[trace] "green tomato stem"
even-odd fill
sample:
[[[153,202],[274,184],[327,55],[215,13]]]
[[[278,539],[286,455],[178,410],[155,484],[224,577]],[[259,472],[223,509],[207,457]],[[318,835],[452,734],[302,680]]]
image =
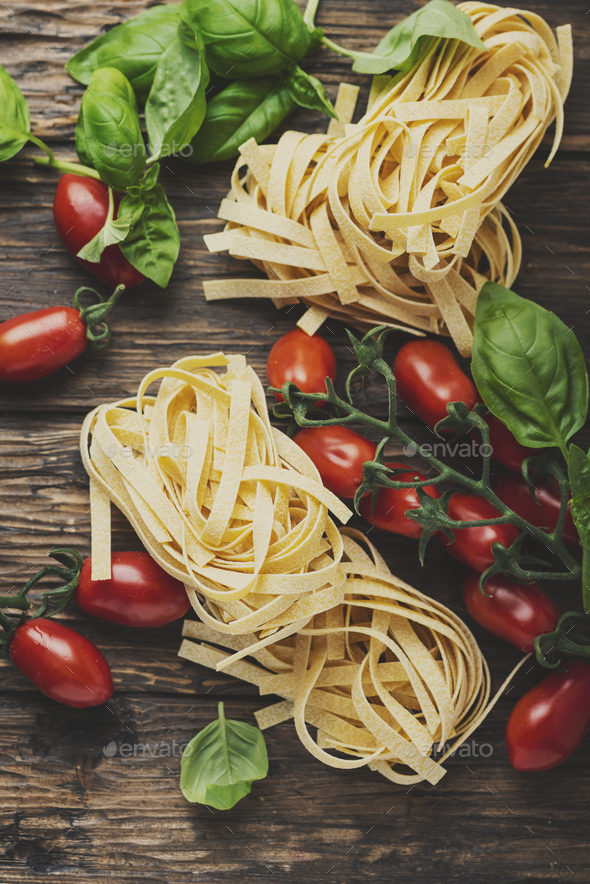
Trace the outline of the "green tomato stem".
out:
[[[47,155],[49,159],[52,163],[55,162],[55,156],[53,152],[47,145],[34,135],[29,134],[28,139],[33,143],[42,149]]]
[[[34,162],[39,165],[52,167],[65,172],[71,172],[83,176],[93,178],[97,180],[101,180],[99,173],[95,170],[83,165],[79,163],[71,162],[49,157],[35,157]]]
[[[340,46],[328,38],[324,35],[322,38],[322,42],[323,44],[337,53],[352,59],[356,59],[356,55],[353,50],[349,50]]]
[[[309,0],[306,6],[305,11],[303,15],[303,19],[305,23],[310,31],[314,30],[315,26],[315,17],[319,4],[319,0]]]

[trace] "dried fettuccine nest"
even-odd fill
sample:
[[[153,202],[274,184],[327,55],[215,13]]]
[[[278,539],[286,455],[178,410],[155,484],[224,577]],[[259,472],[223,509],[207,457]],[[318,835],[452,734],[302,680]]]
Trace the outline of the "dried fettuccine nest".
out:
[[[354,87],[344,86],[335,105],[342,123],[330,126],[327,135],[287,131],[276,145],[258,146],[253,139],[242,145],[228,197],[220,204],[219,217],[227,222],[224,232],[204,237],[209,249],[248,259],[268,274],[269,280],[215,280],[203,284],[207,299],[269,297],[279,306],[301,300],[311,308],[299,323],[311,335],[330,314],[365,328],[379,323],[450,334],[463,355],[470,353],[474,310],[479,289],[487,277],[510,287],[518,271],[521,251],[518,233],[500,201],[537,148],[552,120],[557,120],[550,161],[558,147],[563,127],[563,102],[570,86],[573,54],[570,26],[558,27],[556,36],[537,13],[470,1],[459,6],[471,19],[488,52],[453,39],[433,39],[412,68],[393,77],[375,77],[367,112],[357,124],[351,125]]]
[[[110,578],[110,501],[126,515],[151,556],[169,573],[184,582],[192,604],[204,623],[227,636],[256,633],[261,643],[292,633],[316,614],[343,602],[345,574],[340,566],[344,544],[329,512],[345,523],[351,514],[347,507],[323,486],[316,468],[304,452],[284,434],[271,427],[262,384],[243,356],[216,355],[184,358],[168,368],[155,369],[144,378],[135,397],[95,408],[84,421],[81,442],[82,459],[91,480],[92,579]],[[153,383],[161,382],[156,395],[146,395]]]
[[[441,763],[481,722],[505,687],[501,687],[491,704],[488,667],[468,627],[452,611],[393,576],[378,553],[360,532],[342,529],[345,554],[340,565],[346,573],[343,602],[317,614],[294,635],[260,648],[255,636],[223,637],[204,623],[185,621],[179,656],[214,669],[222,669],[258,687],[261,694],[276,694],[286,699],[255,713],[262,730],[293,717],[299,738],[313,756],[334,768],[350,769],[367,765],[397,783],[438,782],[445,773]],[[440,751],[453,741],[438,761],[430,757],[433,749]],[[348,760],[329,753],[330,749],[353,757]],[[307,725],[317,728],[317,739],[312,738]],[[248,654],[255,662],[243,660]],[[368,546],[370,555],[359,544]]]

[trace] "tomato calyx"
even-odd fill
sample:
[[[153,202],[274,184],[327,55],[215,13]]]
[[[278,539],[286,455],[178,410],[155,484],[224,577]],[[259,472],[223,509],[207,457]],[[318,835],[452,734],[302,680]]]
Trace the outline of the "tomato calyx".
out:
[[[109,298],[105,299],[101,294],[91,287],[85,286],[78,288],[73,297],[73,306],[80,311],[80,317],[86,325],[86,336],[92,347],[97,350],[102,350],[108,348],[111,342],[111,334],[104,320],[125,290],[126,286],[122,284],[117,286]],[[81,307],[79,299],[83,293],[89,293],[98,298],[98,302],[85,307]]]
[[[59,578],[64,581],[63,585],[45,591],[35,612],[29,615],[26,619],[49,618],[62,611],[71,599],[78,583],[83,562],[82,556],[75,550],[70,548],[57,548],[50,551],[49,555],[57,561],[59,565],[50,564],[46,565],[33,575],[15,595],[0,595],[0,625],[4,631],[4,635],[0,635],[0,650],[5,650],[16,629],[25,621],[25,615],[34,605],[28,598],[29,591],[46,576],[51,575]],[[22,613],[17,623],[1,609],[19,609]]]
[[[554,631],[537,636],[534,643],[537,661],[547,669],[562,669],[562,654],[579,657],[590,658],[590,617],[584,613],[572,611],[563,614],[560,618]],[[577,626],[586,627],[587,634],[572,631]]]

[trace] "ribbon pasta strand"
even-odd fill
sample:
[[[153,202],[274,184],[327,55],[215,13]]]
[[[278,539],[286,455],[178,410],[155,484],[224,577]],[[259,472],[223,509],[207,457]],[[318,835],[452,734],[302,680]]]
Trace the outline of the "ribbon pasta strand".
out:
[[[430,331],[451,335],[462,355],[470,354],[475,306],[479,289],[488,278],[511,287],[520,266],[521,248],[518,230],[500,201],[532,156],[552,121],[557,121],[549,162],[557,151],[563,128],[563,105],[571,80],[573,55],[570,26],[557,28],[557,38],[541,17],[528,11],[469,1],[458,7],[470,16],[487,52],[451,39],[433,39],[410,71],[391,77],[375,77],[366,113],[357,124],[351,124],[355,88],[343,83],[336,106],[340,119],[325,136],[286,132],[276,145],[259,145],[252,139],[241,147],[228,198],[222,201],[217,217],[227,222],[223,232],[204,236],[208,249],[251,260],[269,279],[216,280],[203,283],[206,299],[269,297],[279,306],[300,301],[310,307],[298,324],[312,335],[329,315],[341,318],[362,329],[383,323],[419,334]]]

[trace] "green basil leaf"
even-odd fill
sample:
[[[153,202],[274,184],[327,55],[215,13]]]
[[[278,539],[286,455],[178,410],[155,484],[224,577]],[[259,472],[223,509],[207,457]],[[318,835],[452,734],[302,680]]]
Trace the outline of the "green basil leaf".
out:
[[[291,96],[298,105],[325,113],[334,119],[338,119],[336,112],[330,100],[322,83],[316,78],[302,70],[298,65],[288,72],[286,79],[286,84]]]
[[[193,163],[221,162],[238,156],[238,147],[253,136],[259,144],[265,140],[270,134],[296,106],[283,81],[266,78],[233,82],[208,103],[205,119],[199,131],[191,143],[194,152],[186,159]]]
[[[569,449],[568,464],[568,473],[572,495],[571,506],[571,512],[583,546],[590,548],[590,457],[576,445],[572,444]]]
[[[180,245],[180,239],[174,212],[168,201],[161,185],[156,183],[151,189],[145,191],[142,197],[145,205],[139,221],[134,225],[126,239],[121,243],[120,248],[131,264],[145,276],[163,288],[166,287],[178,256]],[[123,207],[128,197],[125,197],[120,205]]]
[[[417,10],[389,31],[372,53],[356,53],[353,70],[361,73],[382,74],[390,70],[407,69],[413,64],[423,47],[424,39],[431,37],[450,39],[458,39],[483,51],[488,51],[477,34],[470,17],[447,0],[431,0],[426,5]]]
[[[128,194],[135,196],[140,196],[147,191],[152,189],[157,184],[160,168],[159,163],[156,162],[146,168],[142,177],[137,185],[133,185],[128,188]]]
[[[206,56],[209,67],[219,75],[245,79],[278,74],[303,57],[308,49],[311,37],[297,5],[291,0],[187,0],[183,1],[180,12],[182,18],[191,22],[200,33],[206,46]]]
[[[204,47],[198,35],[191,26],[181,22],[185,38],[177,37],[160,58],[152,87],[145,108],[145,116],[151,153],[156,156],[175,155],[188,145],[200,127],[206,112],[206,101],[205,94],[209,80],[209,75],[204,56]],[[192,46],[186,39],[186,28],[191,28]]]
[[[139,198],[125,197],[120,205],[117,219],[107,220],[102,229],[78,252],[77,257],[94,263],[98,263],[105,248],[110,245],[120,243],[126,239],[132,228],[139,220],[144,208],[143,200]]]
[[[30,131],[30,118],[28,105],[20,89],[4,67],[0,65],[0,161],[5,161],[18,153],[27,142]]]
[[[175,38],[178,20],[177,14],[181,4],[168,4],[154,7],[115,27],[72,56],[66,65],[66,69],[73,78],[88,86],[92,74],[97,68],[114,67],[121,71],[127,77],[140,101],[145,101],[152,84],[160,56]]]
[[[146,152],[141,133],[138,113],[129,103],[118,96],[106,93],[94,93],[84,97],[84,126],[89,151],[96,169],[104,181],[118,190],[124,191],[131,185],[137,184],[143,172],[146,161]]]
[[[190,741],[183,753],[181,761],[180,789],[189,802],[205,804],[220,810],[229,809],[249,793],[253,782],[266,777],[268,770],[268,757],[262,732],[258,728],[243,722],[224,718],[223,703],[219,703],[219,718],[208,725]]]
[[[115,68],[107,67],[97,69],[93,72],[85,95],[102,92],[117,95],[128,102],[133,108],[137,109],[136,97],[132,87],[125,75]],[[83,96],[75,131],[75,141],[76,151],[81,163],[88,166],[93,167],[93,160],[88,147],[84,125],[84,96]]]
[[[583,353],[575,336],[554,313],[498,284],[488,281],[480,291],[476,309],[472,369],[476,385],[487,407],[505,423],[521,444],[533,447],[559,446],[565,454],[567,441],[585,422],[588,406],[588,380]]]

